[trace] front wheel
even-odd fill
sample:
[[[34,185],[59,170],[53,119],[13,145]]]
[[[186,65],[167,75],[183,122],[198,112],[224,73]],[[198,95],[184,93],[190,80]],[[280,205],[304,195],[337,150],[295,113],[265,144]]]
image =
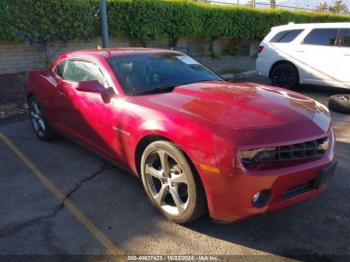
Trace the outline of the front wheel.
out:
[[[29,115],[33,129],[38,138],[43,141],[48,141],[52,140],[55,136],[55,134],[45,117],[42,107],[39,101],[33,96],[32,96],[28,99]]]
[[[167,141],[157,141],[150,144],[143,153],[141,161],[141,173],[143,185],[147,195],[155,207],[159,210],[169,219],[177,223],[182,224],[187,223],[201,216],[206,211],[206,201],[204,191],[200,180],[191,167],[182,151],[175,145]]]
[[[297,88],[299,84],[299,74],[297,69],[294,65],[287,63],[282,63],[282,64],[275,65],[271,71],[270,77],[271,79],[272,85],[292,90]]]

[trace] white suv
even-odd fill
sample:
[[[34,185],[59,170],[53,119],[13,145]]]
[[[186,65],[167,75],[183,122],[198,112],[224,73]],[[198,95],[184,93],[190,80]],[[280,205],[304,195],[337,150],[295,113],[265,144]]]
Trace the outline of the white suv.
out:
[[[301,84],[323,85],[347,88],[350,88],[350,23],[331,23],[309,24],[291,24],[272,28],[271,31],[262,42],[259,48],[259,52],[256,65],[259,75],[269,77],[274,85],[292,89]]]

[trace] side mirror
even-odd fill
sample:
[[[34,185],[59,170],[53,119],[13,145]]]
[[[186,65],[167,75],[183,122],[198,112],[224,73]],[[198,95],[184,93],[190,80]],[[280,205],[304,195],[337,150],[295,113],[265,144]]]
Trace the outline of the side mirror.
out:
[[[101,83],[96,80],[89,80],[87,81],[83,81],[78,83],[77,88],[77,90],[85,92],[97,93],[102,94],[106,93],[106,89],[105,88]]]

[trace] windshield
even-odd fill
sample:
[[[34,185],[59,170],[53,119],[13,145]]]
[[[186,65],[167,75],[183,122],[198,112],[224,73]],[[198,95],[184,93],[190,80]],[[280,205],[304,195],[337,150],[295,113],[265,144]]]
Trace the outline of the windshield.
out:
[[[111,58],[109,61],[112,68],[126,94],[134,95],[148,93],[152,93],[170,91],[176,86],[205,81],[217,80],[222,81],[221,78],[190,57],[180,53],[157,53],[155,54],[134,54]]]

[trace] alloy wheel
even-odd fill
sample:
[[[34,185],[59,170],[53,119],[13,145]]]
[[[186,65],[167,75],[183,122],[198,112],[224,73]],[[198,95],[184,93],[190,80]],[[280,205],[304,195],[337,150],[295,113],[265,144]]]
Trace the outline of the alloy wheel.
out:
[[[189,189],[189,184],[183,169],[180,165],[169,153],[164,150],[157,150],[148,155],[145,166],[145,172],[146,184],[156,204],[165,212],[173,216],[178,216],[183,214],[188,207],[190,198]]]
[[[42,110],[40,106],[36,100],[32,99],[31,101],[30,110],[30,115],[31,121],[33,125],[35,132],[40,136],[44,136],[47,128],[44,119]]]

